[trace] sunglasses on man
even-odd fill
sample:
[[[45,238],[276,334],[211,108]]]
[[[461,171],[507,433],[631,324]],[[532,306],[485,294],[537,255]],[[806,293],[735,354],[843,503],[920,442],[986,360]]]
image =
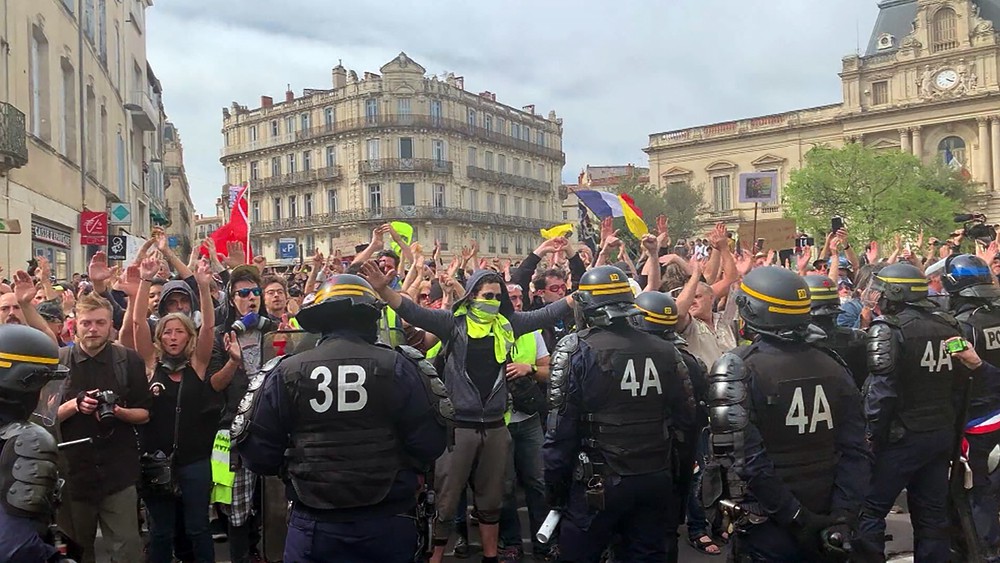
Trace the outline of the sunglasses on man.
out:
[[[242,298],[248,298],[251,294],[258,297],[263,293],[259,287],[254,287],[252,288],[242,288],[235,291],[235,295],[237,295]]]

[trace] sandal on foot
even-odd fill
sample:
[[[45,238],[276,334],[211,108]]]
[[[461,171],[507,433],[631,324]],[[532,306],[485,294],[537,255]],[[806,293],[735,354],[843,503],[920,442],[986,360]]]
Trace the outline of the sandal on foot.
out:
[[[713,540],[711,536],[704,534],[695,539],[690,539],[689,542],[692,547],[701,552],[707,555],[714,556],[722,555],[722,550]]]

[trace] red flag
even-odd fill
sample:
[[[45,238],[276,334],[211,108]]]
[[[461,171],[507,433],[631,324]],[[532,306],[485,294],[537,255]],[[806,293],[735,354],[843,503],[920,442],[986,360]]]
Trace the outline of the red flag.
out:
[[[228,256],[227,244],[231,242],[239,243],[243,247],[248,265],[252,260],[252,249],[249,242],[248,195],[248,184],[244,183],[237,193],[232,207],[229,221],[224,225],[209,235],[216,245],[216,252],[220,260]],[[203,244],[200,249],[200,256],[208,257],[208,250]]]
[[[637,206],[633,198],[625,193],[620,193],[620,199],[632,209],[639,218],[643,218],[643,213],[641,209]]]

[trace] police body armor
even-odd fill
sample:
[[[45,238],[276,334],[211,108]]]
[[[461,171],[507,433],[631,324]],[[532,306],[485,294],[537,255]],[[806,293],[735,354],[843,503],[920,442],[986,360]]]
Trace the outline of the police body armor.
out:
[[[865,332],[855,329],[836,326],[831,329],[823,328],[828,337],[820,344],[836,353],[845,362],[858,389],[862,387],[868,375]]]
[[[964,309],[956,315],[956,319],[970,328],[971,338],[969,338],[978,354],[982,360],[995,366],[1000,366],[1000,304],[992,303],[972,308]],[[990,396],[987,392],[987,386],[981,377],[972,377],[972,389],[969,410],[969,418],[973,418],[990,413],[998,407],[995,397]]]
[[[954,423],[955,413],[952,394],[955,383],[953,359],[945,352],[944,341],[961,333],[953,318],[942,312],[931,312],[915,308],[906,308],[894,316],[879,320],[879,324],[887,323],[901,330],[903,342],[903,352],[898,359],[899,404],[896,408],[896,417],[908,431],[925,432],[950,428]]]
[[[587,436],[584,440],[585,449],[597,460],[603,460],[614,473],[623,476],[648,474],[670,469],[671,434],[665,402],[663,381],[667,378],[679,377],[678,370],[683,369],[686,378],[686,368],[676,352],[663,346],[661,340],[648,335],[648,339],[661,345],[651,345],[644,333],[642,339],[635,339],[635,332],[628,335],[598,329],[592,329],[581,332],[580,337],[594,352],[602,377],[615,378],[611,388],[618,392],[612,392],[597,411],[581,414],[582,426]]]
[[[297,427],[290,437],[292,444],[287,453],[287,478],[300,501],[307,507],[318,510],[332,510],[373,505],[385,498],[403,465],[401,449],[386,399],[392,392],[397,353],[392,350],[351,340],[333,340],[282,361],[282,373],[297,413]]]
[[[57,445],[54,437],[41,426],[28,422],[12,422],[0,427],[0,509],[12,515],[31,519],[38,524],[39,533],[43,533],[50,523],[58,506],[62,481],[58,476],[57,461]]]

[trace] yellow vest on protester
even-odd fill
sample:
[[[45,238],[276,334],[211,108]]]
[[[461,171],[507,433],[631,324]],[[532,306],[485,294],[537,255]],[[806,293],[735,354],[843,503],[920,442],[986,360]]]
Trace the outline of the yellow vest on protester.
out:
[[[406,344],[404,329],[401,320],[395,310],[387,306],[383,311],[378,323],[379,333],[379,340],[388,345],[394,348],[398,346]]]
[[[535,332],[522,335],[515,340],[511,353],[512,363],[519,363],[531,365],[535,365],[537,357],[537,342]],[[505,424],[509,425],[512,414],[512,409],[508,408],[504,415]]]

